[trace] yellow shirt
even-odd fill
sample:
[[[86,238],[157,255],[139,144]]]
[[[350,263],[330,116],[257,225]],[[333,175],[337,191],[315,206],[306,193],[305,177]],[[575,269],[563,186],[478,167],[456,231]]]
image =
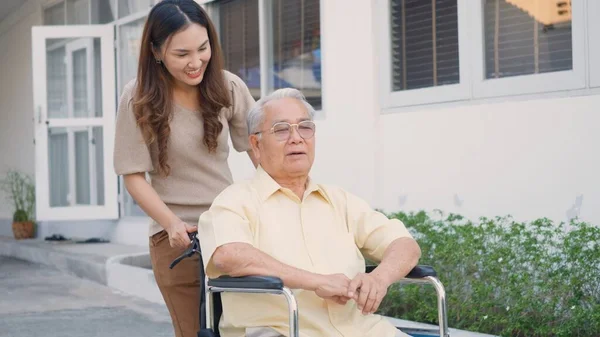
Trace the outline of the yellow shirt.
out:
[[[237,242],[250,244],[283,263],[315,273],[326,274],[342,273],[351,279],[357,274],[365,270],[365,256],[380,262],[388,245],[397,238],[412,237],[402,222],[375,211],[363,200],[339,188],[313,183],[310,179],[302,201],[290,190],[279,185],[259,166],[254,179],[229,186],[216,198],[210,209],[199,218],[198,233],[207,275],[212,278],[222,275],[212,264],[211,257],[216,249],[223,244]],[[363,315],[352,300],[343,305],[322,299],[313,292],[300,289],[292,289],[298,302],[300,335],[304,337],[394,337],[398,331],[385,317],[377,315]],[[223,315],[220,326],[221,336],[225,337],[244,336],[246,327],[271,327],[287,337],[289,332],[287,300],[281,295],[224,293],[222,297],[223,305]]]

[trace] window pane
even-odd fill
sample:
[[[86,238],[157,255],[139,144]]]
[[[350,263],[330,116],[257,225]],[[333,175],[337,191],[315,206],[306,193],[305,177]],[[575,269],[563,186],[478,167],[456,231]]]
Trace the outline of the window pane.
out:
[[[92,16],[92,24],[103,24],[111,22],[116,19],[116,4],[115,0],[92,0],[91,4],[92,8],[91,14]]]
[[[49,50],[48,48],[46,56],[47,82],[47,104],[48,116],[51,118],[63,118],[68,116],[67,89],[66,50],[61,40],[48,40]],[[56,47],[51,47],[56,44]]]
[[[89,4],[89,0],[67,0],[67,24],[71,25],[80,24],[89,24],[90,22]]]
[[[274,88],[292,87],[302,90],[307,99],[318,111],[322,105],[321,82],[321,60],[320,37],[320,0],[275,0],[272,7],[273,11],[272,16],[273,29],[272,33],[273,43],[272,54],[273,66],[272,72]]]
[[[69,177],[70,172],[69,170],[68,135],[65,128],[50,128],[48,131],[48,138],[49,178],[49,198],[51,207],[64,206],[69,205],[69,188],[70,190]]]
[[[90,204],[90,185],[89,148],[88,131],[76,131],[74,134],[75,158],[75,194],[76,204]]]
[[[422,88],[459,83],[458,21],[457,0],[392,0],[390,9],[391,17],[392,77],[392,89],[396,91]]]
[[[88,110],[89,106],[88,87],[87,83],[88,79],[87,68],[87,49],[80,49],[72,52],[72,58],[73,90],[72,94],[73,104],[73,114],[77,117],[88,117],[89,112]]]
[[[259,35],[259,23],[258,0],[233,0],[227,1],[219,2],[219,29],[222,48],[224,53],[225,65],[225,69],[237,75],[246,83],[255,99],[260,98],[260,76]]]
[[[120,19],[126,16],[148,10],[153,6],[153,0],[117,0],[118,4],[118,15]]]
[[[125,85],[137,76],[138,61],[141,39],[146,18],[146,17],[118,26],[118,37],[119,49],[118,53],[119,71],[120,87],[118,89],[121,93]]]
[[[101,51],[100,38],[81,37],[83,38],[55,39],[48,39],[46,46],[46,69],[48,118],[79,118],[102,117],[102,106],[101,93],[102,82],[101,75]]]
[[[560,71],[572,69],[572,45],[570,1],[559,1],[537,2],[518,0],[484,0],[486,72],[486,78],[497,78],[530,74]]]
[[[49,187],[50,207],[60,207],[80,205],[104,205],[104,178],[103,147],[103,133],[102,127],[50,127],[48,131]]]
[[[65,5],[63,1],[57,4],[44,10],[44,25],[65,25]]]

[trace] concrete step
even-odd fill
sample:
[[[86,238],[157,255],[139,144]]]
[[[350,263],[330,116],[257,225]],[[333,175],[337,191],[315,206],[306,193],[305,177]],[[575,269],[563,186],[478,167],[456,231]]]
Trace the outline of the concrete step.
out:
[[[0,255],[13,257],[23,260],[50,266],[64,273],[91,280],[127,294],[137,296],[156,303],[165,304],[163,300],[151,269],[148,247],[108,243],[77,243],[71,240],[63,241],[46,241],[34,239],[26,240],[18,240],[8,237],[0,237]]]

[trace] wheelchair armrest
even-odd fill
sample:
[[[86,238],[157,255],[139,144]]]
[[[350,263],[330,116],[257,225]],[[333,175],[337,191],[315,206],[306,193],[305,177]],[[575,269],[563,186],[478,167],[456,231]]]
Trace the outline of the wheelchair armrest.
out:
[[[407,278],[423,278],[429,276],[433,277],[437,277],[437,274],[433,267],[424,265],[418,265],[412,269],[406,277]]]
[[[229,289],[233,288],[242,289],[253,289],[276,290],[282,290],[284,286],[282,280],[276,277],[262,276],[256,276],[234,277],[224,275],[217,278],[208,280],[208,286]]]
[[[423,278],[428,276],[437,277],[437,274],[433,267],[425,265],[417,265],[411,270],[405,278],[414,279]],[[366,267],[366,272],[369,273],[373,271],[377,266],[373,265],[369,265],[367,266]]]

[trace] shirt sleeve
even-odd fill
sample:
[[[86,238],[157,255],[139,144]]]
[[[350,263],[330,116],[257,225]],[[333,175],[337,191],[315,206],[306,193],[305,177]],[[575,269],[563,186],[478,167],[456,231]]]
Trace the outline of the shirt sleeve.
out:
[[[255,101],[250,92],[246,84],[236,75],[229,73],[228,74],[232,88],[232,112],[229,119],[230,129],[230,134],[233,146],[238,152],[242,152],[250,150],[250,146],[248,138],[247,117],[249,111],[255,103]]]
[[[409,231],[401,221],[397,219],[390,219],[383,214],[371,208],[367,202],[358,197],[346,192],[346,208],[348,225],[354,235],[356,244],[366,257],[377,262],[381,261],[388,246],[395,240],[401,238],[413,238]]]
[[[254,246],[254,232],[251,224],[252,216],[248,216],[249,208],[248,201],[252,197],[245,187],[235,183],[227,188],[217,196],[208,211],[204,212],[200,217],[198,223],[198,236],[201,248],[204,267],[206,271],[206,275],[212,279],[221,275],[212,262],[212,257],[217,248],[223,245],[231,243],[246,243]]]
[[[144,141],[141,130],[137,125],[134,114],[132,104],[134,81],[130,81],[125,87],[119,101],[118,111],[116,119],[114,149],[113,156],[115,173],[118,175],[154,171],[149,148]]]

